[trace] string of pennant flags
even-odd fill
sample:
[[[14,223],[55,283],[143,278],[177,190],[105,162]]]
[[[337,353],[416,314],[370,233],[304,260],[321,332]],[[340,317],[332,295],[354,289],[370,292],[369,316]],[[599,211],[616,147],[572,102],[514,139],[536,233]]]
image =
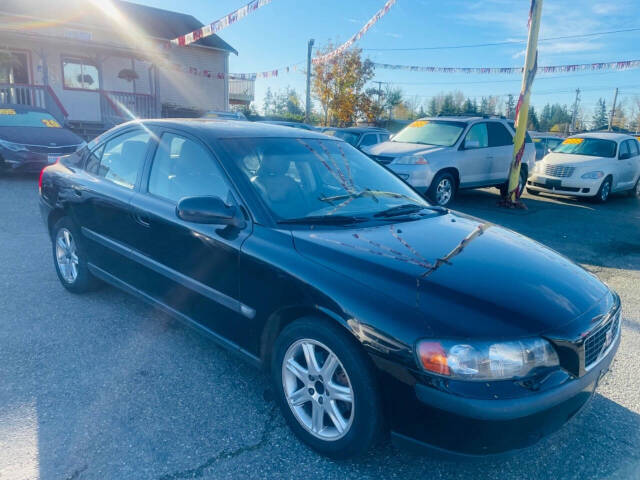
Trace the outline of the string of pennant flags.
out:
[[[438,73],[454,73],[477,74],[522,74],[524,67],[451,67],[421,66],[401,65],[378,63],[374,63],[374,68],[415,72]],[[607,62],[603,62],[584,64],[575,64],[548,66],[541,66],[537,67],[537,73],[566,73],[605,70],[626,70],[640,68],[640,60],[625,60],[627,61]]]
[[[253,0],[240,8],[211,23],[186,34],[180,36],[172,40],[170,43],[181,46],[185,46],[195,42],[203,38],[214,34],[222,30],[260,8],[269,4],[273,0]]]
[[[523,67],[453,67],[415,66],[374,63],[374,67],[381,69],[397,70],[417,72],[436,73],[492,74],[522,74]],[[290,66],[280,69],[275,69],[263,72],[249,73],[232,73],[216,72],[190,67],[175,63],[170,65],[172,69],[185,73],[208,78],[216,79],[255,80],[259,78],[265,79],[277,77],[283,74],[300,71],[297,65]],[[640,68],[640,60],[627,60],[612,62],[602,62],[586,64],[573,64],[549,66],[541,66],[537,68],[537,73],[541,74],[550,73],[567,73],[591,71],[616,70],[620,71]]]
[[[333,51],[314,58],[312,61],[314,65],[325,63],[334,59],[345,52],[347,50],[357,41],[363,36],[384,16],[388,13],[391,8],[396,2],[396,0],[388,0],[380,10],[379,9],[376,13],[363,27],[345,42]]]

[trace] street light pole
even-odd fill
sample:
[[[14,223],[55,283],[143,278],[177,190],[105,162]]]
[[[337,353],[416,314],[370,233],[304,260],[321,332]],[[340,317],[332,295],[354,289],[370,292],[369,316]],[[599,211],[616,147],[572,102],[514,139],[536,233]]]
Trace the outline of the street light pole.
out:
[[[314,43],[314,39],[310,39],[308,42],[307,67],[306,90],[306,95],[305,118],[305,123],[309,123],[310,119],[311,103],[311,94],[310,90],[311,76],[311,64],[312,50]]]
[[[618,93],[618,88],[616,88],[615,91],[614,97],[613,104],[609,120],[608,131],[611,132],[612,130],[613,121],[614,121],[616,105]]]

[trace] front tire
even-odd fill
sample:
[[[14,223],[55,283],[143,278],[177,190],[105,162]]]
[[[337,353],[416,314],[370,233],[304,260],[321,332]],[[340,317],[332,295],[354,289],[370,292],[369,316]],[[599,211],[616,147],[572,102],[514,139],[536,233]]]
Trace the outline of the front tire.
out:
[[[435,176],[427,193],[427,197],[436,205],[446,207],[452,202],[455,196],[457,188],[457,183],[453,175],[448,172],[440,172]]]
[[[612,180],[608,175],[602,183],[597,193],[593,198],[597,203],[605,203],[609,197],[611,192]]]
[[[335,459],[353,457],[364,453],[376,442],[382,429],[382,408],[374,373],[367,357],[360,349],[359,345],[339,327],[321,319],[305,318],[288,325],[280,334],[275,343],[272,357],[271,372],[278,404],[287,422],[297,437],[317,452]]]
[[[57,275],[62,285],[68,290],[74,293],[83,293],[94,289],[99,285],[99,281],[88,271],[86,250],[79,230],[71,220],[66,216],[57,221],[52,229],[52,250],[54,263]]]

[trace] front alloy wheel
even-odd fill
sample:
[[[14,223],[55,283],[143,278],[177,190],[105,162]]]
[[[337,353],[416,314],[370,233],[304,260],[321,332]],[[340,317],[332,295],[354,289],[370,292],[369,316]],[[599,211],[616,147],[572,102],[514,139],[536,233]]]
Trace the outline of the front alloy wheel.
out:
[[[607,177],[603,182],[595,197],[596,201],[600,203],[605,203],[608,199],[611,192],[611,178]]]
[[[349,377],[338,357],[325,345],[313,339],[301,339],[292,344],[286,352],[282,366],[282,383],[287,402],[298,422],[310,433],[319,439],[331,441],[338,440],[348,433],[354,419],[354,397]]]
[[[383,428],[383,416],[382,403],[373,364],[362,347],[349,331],[327,319],[314,317],[305,317],[288,324],[277,337],[271,353],[271,376],[279,407],[289,426],[299,439],[320,453],[333,458],[347,458],[363,454],[378,440]]]

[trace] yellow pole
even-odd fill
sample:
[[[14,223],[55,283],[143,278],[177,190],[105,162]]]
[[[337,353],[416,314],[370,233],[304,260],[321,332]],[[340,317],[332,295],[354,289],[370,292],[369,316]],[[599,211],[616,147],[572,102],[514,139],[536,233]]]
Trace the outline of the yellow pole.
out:
[[[524,206],[519,200],[521,193],[518,189],[522,157],[524,153],[525,145],[525,136],[527,128],[529,106],[531,90],[537,67],[537,47],[541,16],[543,0],[531,0],[531,4],[529,16],[529,30],[521,90],[516,109],[514,148],[512,162],[510,168],[507,197],[502,199],[502,204],[507,207]]]

